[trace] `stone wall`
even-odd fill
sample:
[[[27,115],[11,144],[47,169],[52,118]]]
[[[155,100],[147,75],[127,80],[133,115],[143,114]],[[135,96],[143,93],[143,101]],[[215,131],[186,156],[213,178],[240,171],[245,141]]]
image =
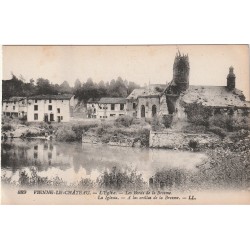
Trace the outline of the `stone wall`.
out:
[[[199,146],[202,147],[209,147],[213,144],[219,142],[220,138],[217,136],[210,134],[190,134],[178,132],[176,131],[167,130],[163,132],[159,132],[151,131],[150,133],[150,137],[149,146],[153,148],[159,148],[180,149],[190,149],[189,144],[190,140],[194,140],[194,141],[198,142]]]

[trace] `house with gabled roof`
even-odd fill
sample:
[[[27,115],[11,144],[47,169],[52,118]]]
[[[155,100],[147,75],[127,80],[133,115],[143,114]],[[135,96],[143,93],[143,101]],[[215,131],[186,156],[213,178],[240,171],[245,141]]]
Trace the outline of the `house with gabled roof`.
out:
[[[73,116],[73,109],[75,104],[74,101],[74,95],[70,94],[65,94],[61,95],[41,95],[33,96],[28,98],[27,121],[30,122],[69,122],[70,120]]]

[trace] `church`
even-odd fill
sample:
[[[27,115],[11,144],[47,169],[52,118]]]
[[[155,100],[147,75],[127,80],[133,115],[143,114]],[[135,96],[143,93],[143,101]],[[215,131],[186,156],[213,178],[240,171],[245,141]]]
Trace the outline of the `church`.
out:
[[[168,115],[174,115],[181,119],[185,119],[187,115],[186,107],[191,104],[197,104],[211,109],[211,114],[222,113],[228,113],[236,115],[245,114],[250,115],[250,103],[245,101],[245,97],[242,91],[238,90],[235,85],[235,81],[236,77],[234,73],[234,67],[230,67],[225,86],[214,86],[192,85],[189,84],[189,73],[190,71],[189,56],[182,54],[178,51],[175,57],[173,68],[173,79],[167,85],[157,84],[152,84],[146,87],[147,88],[136,89],[126,98],[127,110],[127,114],[137,118],[145,118],[160,117]]]

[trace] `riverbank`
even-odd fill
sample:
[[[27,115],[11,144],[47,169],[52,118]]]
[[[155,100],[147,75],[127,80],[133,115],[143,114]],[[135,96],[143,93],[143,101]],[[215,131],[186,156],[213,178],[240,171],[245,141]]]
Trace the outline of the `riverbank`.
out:
[[[228,147],[233,150],[238,150],[233,147],[243,140],[243,144],[247,143],[250,138],[249,130],[242,129],[230,132],[218,127],[209,126],[209,127],[188,123],[183,123],[179,122],[175,124],[170,128],[166,128],[158,119],[137,119],[125,116],[114,120],[102,120],[92,119],[81,121],[74,121],[67,123],[53,123],[49,124],[44,122],[36,123],[31,123],[15,118],[3,117],[2,124],[2,138],[34,138],[51,139],[63,142],[72,142],[76,141],[85,143],[98,144],[105,144],[113,146],[130,147],[146,147],[161,148],[179,150],[203,151],[207,149],[212,149],[220,147]],[[246,146],[242,145],[243,149]]]

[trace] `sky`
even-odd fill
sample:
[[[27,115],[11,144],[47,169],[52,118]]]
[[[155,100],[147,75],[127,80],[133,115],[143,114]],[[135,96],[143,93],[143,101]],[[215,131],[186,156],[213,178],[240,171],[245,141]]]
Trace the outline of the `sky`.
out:
[[[76,79],[85,82],[88,78],[92,78],[94,82],[98,82],[102,80],[106,82],[119,77],[136,83],[142,85],[150,83],[153,84],[164,84],[172,80],[174,59],[178,49],[182,53],[189,55],[190,65],[190,76],[189,83],[192,85],[206,85],[225,86],[229,67],[233,65],[236,76],[236,87],[243,91],[249,101],[249,87],[250,83],[249,70],[249,47],[246,45],[153,45],[149,46],[3,46],[3,80],[11,79],[11,71],[18,77],[22,75],[27,82],[32,78],[35,80],[40,77],[48,79],[52,82],[60,84],[64,81],[68,81],[72,87]]]

